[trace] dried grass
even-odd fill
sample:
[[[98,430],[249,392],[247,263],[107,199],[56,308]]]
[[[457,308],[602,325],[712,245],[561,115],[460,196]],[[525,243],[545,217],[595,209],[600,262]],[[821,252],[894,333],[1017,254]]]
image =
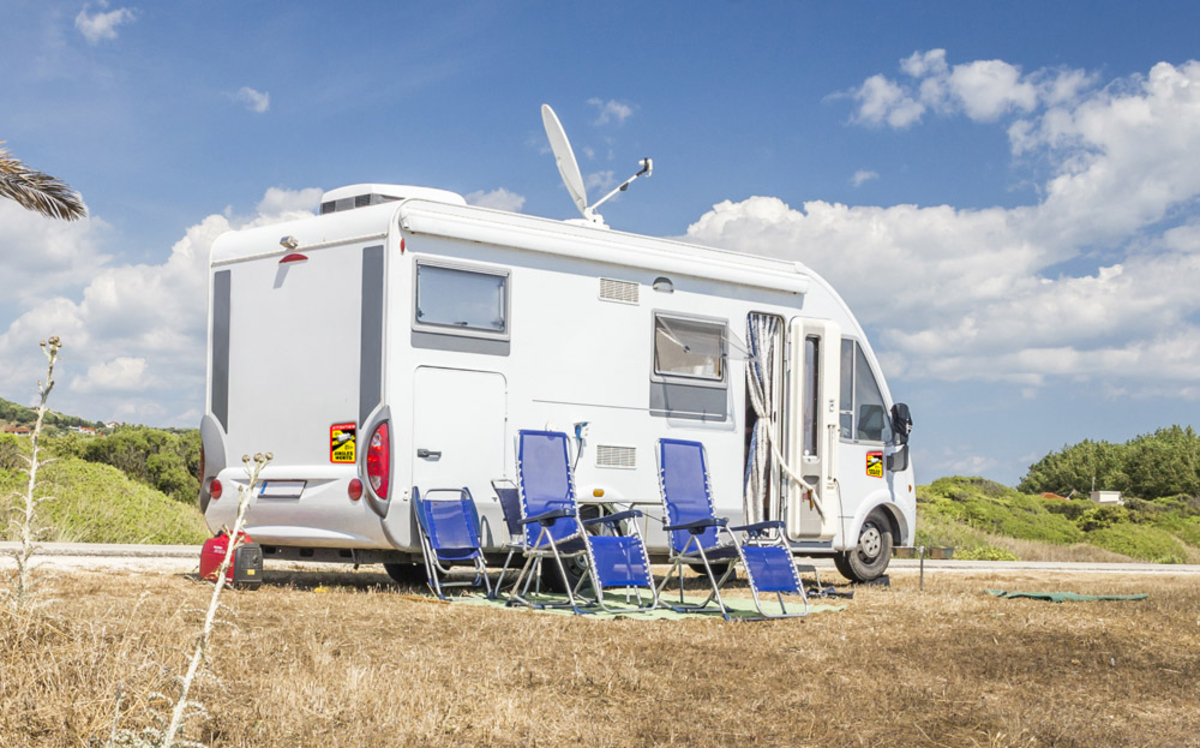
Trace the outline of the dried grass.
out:
[[[918,592],[914,575],[893,575],[893,589],[860,588],[847,611],[791,621],[729,624],[709,619],[651,622],[560,617],[526,611],[429,604],[408,598],[420,591],[390,586],[382,574],[270,571],[263,589],[229,596],[238,626],[215,633],[212,668],[222,683],[199,686],[211,717],[194,734],[214,746],[565,746],[671,745],[1188,746],[1200,742],[1200,590],[1194,577],[926,574],[926,591]],[[118,687],[133,695],[162,689],[164,673],[178,672],[186,656],[176,648],[193,633],[212,586],[178,574],[63,572],[53,582],[64,598],[55,606],[61,618],[0,620],[0,743],[8,748],[87,745],[90,736],[107,736]],[[1136,603],[1058,604],[990,598],[983,587],[1111,593],[1151,592],[1150,600]],[[146,719],[145,704],[126,700],[122,725],[136,727]]]

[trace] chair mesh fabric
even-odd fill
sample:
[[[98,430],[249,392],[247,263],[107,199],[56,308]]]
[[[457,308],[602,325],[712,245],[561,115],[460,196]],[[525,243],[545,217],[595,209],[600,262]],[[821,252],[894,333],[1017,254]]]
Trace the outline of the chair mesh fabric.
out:
[[[653,584],[646,561],[642,545],[637,538],[625,536],[590,536],[588,540],[595,563],[597,576],[602,587],[649,587]]]
[[[571,479],[566,434],[557,432],[520,431],[518,458],[521,485],[522,517],[526,518],[557,510],[575,511],[575,496]],[[548,530],[555,542],[579,533],[580,528],[574,516],[555,520]],[[527,545],[536,546],[542,527],[537,523],[525,525],[524,529]],[[541,547],[548,546],[549,540],[543,539]]]
[[[702,443],[668,439],[660,439],[660,464],[662,488],[669,524],[681,524],[713,518],[714,512],[708,484],[707,468]],[[674,552],[681,552],[693,536],[686,530],[671,531]],[[708,528],[696,538],[703,548],[708,549],[718,543],[718,528]]]
[[[790,551],[780,546],[761,546],[747,545],[742,548],[747,569],[755,589],[760,592],[783,592],[800,594],[799,583]]]
[[[419,499],[417,505],[419,517],[431,547],[440,559],[447,561],[457,561],[473,559],[481,554],[480,542],[476,525],[478,516],[470,499],[463,497],[455,500],[432,500],[428,498]]]
[[[519,491],[516,487],[495,487],[495,492],[499,500],[506,527],[511,537],[516,537],[523,534],[523,529],[521,523],[521,505]]]

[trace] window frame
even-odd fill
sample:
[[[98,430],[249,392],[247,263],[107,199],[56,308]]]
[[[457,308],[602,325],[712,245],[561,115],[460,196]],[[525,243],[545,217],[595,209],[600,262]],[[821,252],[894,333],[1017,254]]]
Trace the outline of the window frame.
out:
[[[513,282],[511,268],[483,265],[465,262],[417,257],[414,261],[414,267],[412,285],[412,299],[410,305],[412,317],[412,331],[417,332],[459,337],[503,341],[511,341],[512,321],[511,315]],[[493,330],[475,327],[465,327],[442,323],[424,322],[418,316],[421,286],[420,281],[420,269],[426,267],[469,273],[503,279],[503,303],[504,325],[503,330]]]
[[[663,310],[654,310],[651,315],[650,356],[650,367],[651,381],[669,384],[683,384],[691,386],[727,389],[729,362],[727,340],[728,319],[702,316]],[[721,375],[719,379],[697,375],[659,371],[657,365],[657,332],[659,319],[674,320],[681,322],[712,326],[718,328],[720,369]]]
[[[846,379],[846,369],[842,365],[839,386],[838,426],[840,442],[850,444],[887,445],[895,441],[895,431],[883,387],[880,385],[881,377],[868,357],[861,342],[852,337],[842,336],[837,355],[842,356],[842,349],[847,342],[852,345],[850,390],[851,402],[848,409],[840,396]],[[857,436],[859,419],[857,397],[858,385],[858,362],[861,357],[871,375],[883,409],[884,424],[881,432],[891,433],[891,439],[861,439]],[[848,412],[851,418],[850,436],[842,435],[842,416]]]

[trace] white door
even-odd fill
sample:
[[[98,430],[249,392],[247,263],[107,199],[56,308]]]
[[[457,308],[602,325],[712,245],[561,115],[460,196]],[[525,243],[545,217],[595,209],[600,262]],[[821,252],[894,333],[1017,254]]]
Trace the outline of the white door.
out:
[[[796,317],[791,321],[789,330],[790,360],[785,416],[788,462],[816,491],[809,491],[793,480],[788,485],[787,535],[793,539],[830,539],[836,534],[842,514],[839,465],[840,328],[834,321]]]
[[[499,373],[429,367],[419,367],[414,378],[413,446],[413,483],[423,493],[433,489],[467,487],[473,495],[482,521],[481,540],[485,546],[501,546],[508,539],[490,481],[505,476],[506,380]]]

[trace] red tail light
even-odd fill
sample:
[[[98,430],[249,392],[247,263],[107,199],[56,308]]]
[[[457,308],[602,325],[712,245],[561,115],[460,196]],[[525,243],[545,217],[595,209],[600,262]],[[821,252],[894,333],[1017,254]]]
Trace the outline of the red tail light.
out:
[[[388,424],[384,422],[378,426],[372,435],[369,443],[366,461],[366,471],[372,488],[377,496],[382,499],[387,499],[390,468],[390,445]]]
[[[361,498],[363,491],[363,485],[360,479],[354,478],[348,483],[348,495],[353,501],[357,501]]]
[[[224,491],[221,483],[218,479],[214,478],[210,485],[209,492],[212,499],[219,499]]]

